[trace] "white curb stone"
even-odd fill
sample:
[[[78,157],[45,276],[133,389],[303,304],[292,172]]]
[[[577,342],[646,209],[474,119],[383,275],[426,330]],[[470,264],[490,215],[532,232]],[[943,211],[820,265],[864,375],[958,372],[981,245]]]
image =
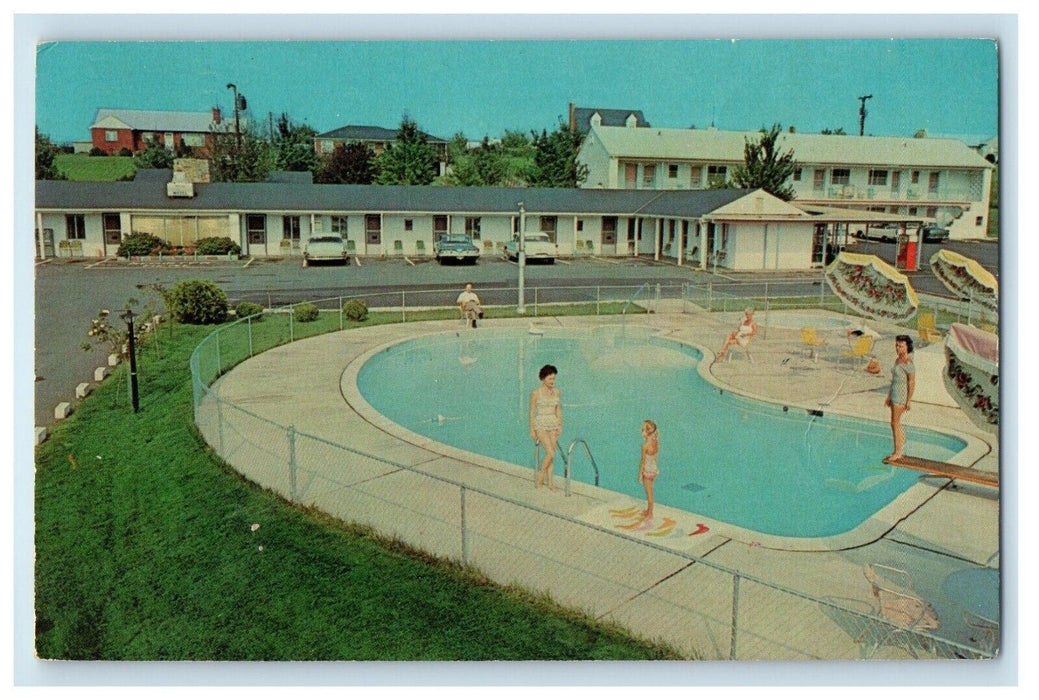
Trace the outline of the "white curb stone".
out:
[[[104,366],[96,368],[94,375],[94,381],[100,382],[110,374],[109,368]]]
[[[91,391],[91,387],[89,383],[84,382],[77,385],[76,392],[76,398],[85,398]]]
[[[38,426],[34,429],[35,435],[35,444],[39,445],[43,443],[47,439],[48,435],[46,427]]]
[[[69,402],[61,402],[54,408],[54,418],[60,420],[66,418],[72,413],[72,408]]]
[[[113,353],[109,355],[108,360],[108,365],[113,367],[119,364],[119,359],[118,355]]]

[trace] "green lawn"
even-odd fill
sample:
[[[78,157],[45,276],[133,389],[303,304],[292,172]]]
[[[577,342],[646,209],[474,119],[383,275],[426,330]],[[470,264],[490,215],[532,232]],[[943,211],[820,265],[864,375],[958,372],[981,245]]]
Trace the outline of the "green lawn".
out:
[[[652,659],[677,658],[669,649],[633,639],[618,628],[606,626],[530,594],[492,584],[475,571],[431,558],[316,512],[296,508],[240,477],[211,452],[193,426],[188,356],[211,328],[176,325],[171,340],[168,326],[142,343],[139,353],[141,413],[130,412],[123,365],[36,449],[36,654],[47,659],[147,660],[315,660]],[[288,339],[288,317],[284,314],[253,324],[254,351]],[[223,370],[249,353],[241,332],[222,343]],[[296,338],[338,327],[338,314],[323,314],[319,322],[293,325]]]
[[[132,175],[137,171],[132,157],[121,157],[117,156],[95,157],[84,154],[60,154],[55,159],[56,168],[71,181],[116,181],[128,175]]]

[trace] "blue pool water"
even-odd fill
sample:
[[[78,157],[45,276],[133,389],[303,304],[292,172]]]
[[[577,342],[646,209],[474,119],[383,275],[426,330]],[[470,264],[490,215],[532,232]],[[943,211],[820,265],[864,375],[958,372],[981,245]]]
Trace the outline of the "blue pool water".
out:
[[[651,336],[651,331],[614,326],[585,330],[555,330],[538,337],[523,331],[480,331],[425,337],[396,345],[372,357],[359,372],[358,387],[365,399],[378,411],[409,430],[453,446],[532,468],[533,448],[528,429],[529,393],[538,385],[537,370],[547,362],[559,367],[557,386],[563,395],[564,431],[561,440],[564,451],[574,438],[585,438],[598,462],[601,487],[644,498],[637,476],[643,418],[656,420],[660,431],[660,475],[656,481],[657,502],[764,533],[798,537],[822,537],[852,530],[918,480],[918,473],[886,466],[880,460],[891,451],[890,430],[886,424],[814,415],[723,393],[698,376],[699,350]],[[963,441],[934,432],[909,430],[909,454],[945,461],[964,447]],[[592,467],[579,447],[574,452],[573,479],[592,482]],[[556,474],[563,474],[563,460],[558,458]]]

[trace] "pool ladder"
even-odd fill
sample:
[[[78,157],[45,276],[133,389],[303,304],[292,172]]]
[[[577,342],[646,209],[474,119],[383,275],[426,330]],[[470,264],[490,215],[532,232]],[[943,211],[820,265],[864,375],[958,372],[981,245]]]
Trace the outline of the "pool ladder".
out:
[[[579,444],[583,445],[591,463],[594,474],[594,485],[599,486],[599,471],[597,465],[588,445],[586,440],[582,438],[576,438],[570,444],[566,452],[565,463],[565,483],[564,494],[570,497],[571,472],[572,454],[575,446]],[[534,469],[534,478],[536,483],[538,473],[540,469],[541,460],[540,455],[540,441],[536,441],[535,446]],[[557,441],[557,451],[562,452],[561,446]]]

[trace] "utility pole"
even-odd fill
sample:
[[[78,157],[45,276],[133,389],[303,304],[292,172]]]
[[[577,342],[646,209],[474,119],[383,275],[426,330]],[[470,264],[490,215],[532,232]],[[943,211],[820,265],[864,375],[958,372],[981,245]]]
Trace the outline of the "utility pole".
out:
[[[241,137],[239,113],[240,109],[244,109],[246,104],[245,97],[238,94],[236,85],[232,83],[228,83],[226,87],[233,90],[234,98],[234,111],[235,125],[236,147],[238,153],[241,149]]]
[[[864,96],[859,96],[858,99],[861,103],[859,112],[860,116],[860,136],[864,136],[864,124],[867,113],[865,106],[866,100],[871,99],[873,95],[868,95]]]

